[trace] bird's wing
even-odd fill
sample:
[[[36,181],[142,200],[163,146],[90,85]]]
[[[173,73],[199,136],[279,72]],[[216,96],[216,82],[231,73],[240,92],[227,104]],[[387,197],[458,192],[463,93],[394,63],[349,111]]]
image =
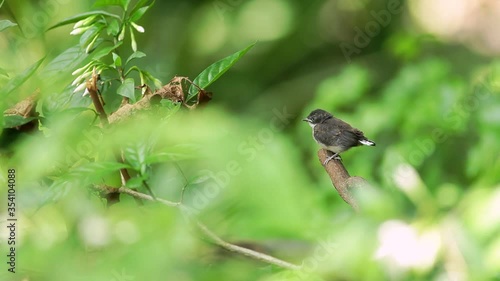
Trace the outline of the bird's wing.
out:
[[[348,129],[342,130],[342,132],[339,136],[338,141],[344,145],[351,147],[352,146],[356,146],[360,145],[359,142],[361,136],[362,136],[362,132],[351,127],[352,128]]]
[[[337,118],[336,118],[335,122],[337,125],[339,131],[338,142],[344,145],[353,146],[355,146],[360,145],[359,140],[367,139],[364,136],[363,132],[353,127],[347,123]]]
[[[320,125],[315,126],[314,131],[314,136],[317,142],[330,146],[335,145],[335,140],[340,136],[341,132],[337,127],[332,125],[328,123],[323,123]]]

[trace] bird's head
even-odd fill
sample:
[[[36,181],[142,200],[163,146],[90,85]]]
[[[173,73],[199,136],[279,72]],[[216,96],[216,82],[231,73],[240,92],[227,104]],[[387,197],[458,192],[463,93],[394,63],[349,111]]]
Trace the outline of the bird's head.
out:
[[[328,119],[332,118],[333,117],[331,114],[324,110],[320,109],[315,109],[317,110],[313,110],[305,119],[302,120],[308,122],[308,124],[312,127],[323,122]]]

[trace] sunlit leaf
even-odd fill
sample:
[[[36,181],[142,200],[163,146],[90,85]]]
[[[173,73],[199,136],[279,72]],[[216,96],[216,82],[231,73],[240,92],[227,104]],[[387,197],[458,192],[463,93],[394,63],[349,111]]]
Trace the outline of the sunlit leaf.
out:
[[[123,83],[117,90],[117,93],[122,96],[129,98],[131,101],[135,102],[136,100],[134,90],[134,79],[130,78],[127,78]]]
[[[47,30],[49,30],[62,26],[69,24],[75,23],[83,19],[93,15],[98,15],[114,17],[115,18],[120,19],[120,16],[119,16],[115,14],[104,11],[94,11],[82,13],[65,19],[52,26]]]
[[[46,57],[44,57],[25,70],[20,74],[8,81],[8,82],[0,91],[1,95],[7,95],[9,94],[18,87],[22,84],[31,76],[32,76],[42,63],[45,58]]]
[[[17,24],[12,22],[8,20],[1,20],[0,23],[0,32],[10,27],[17,26]]]
[[[255,42],[245,48],[212,64],[200,73],[192,82],[197,85],[201,88],[206,88],[214,82],[219,78],[251,49],[255,44]],[[198,91],[198,90],[195,86],[191,85],[188,96],[187,101],[194,97]]]

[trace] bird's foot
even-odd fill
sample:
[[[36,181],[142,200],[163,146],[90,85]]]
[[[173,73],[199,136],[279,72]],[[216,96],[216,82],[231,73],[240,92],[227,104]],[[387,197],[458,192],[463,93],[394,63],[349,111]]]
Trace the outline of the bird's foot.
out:
[[[326,159],[323,163],[324,166],[326,166],[330,160],[334,159],[337,160],[342,160],[339,154],[337,153],[334,154]]]

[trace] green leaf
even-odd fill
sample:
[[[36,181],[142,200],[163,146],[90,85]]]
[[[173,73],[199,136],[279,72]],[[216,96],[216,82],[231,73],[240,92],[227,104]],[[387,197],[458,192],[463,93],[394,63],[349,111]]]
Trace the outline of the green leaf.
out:
[[[96,0],[93,6],[95,7],[112,6],[117,6],[121,7],[125,10],[127,10],[127,8],[130,2],[130,0]]]
[[[117,90],[117,93],[122,96],[129,98],[132,102],[135,102],[136,101],[134,89],[134,80],[131,78],[127,78],[123,83]]]
[[[85,47],[91,40],[95,39],[96,34],[97,34],[101,31],[103,27],[99,27],[94,26],[84,32],[81,36],[79,41],[82,48],[86,48]]]
[[[0,32],[10,27],[17,26],[17,24],[12,22],[8,20],[1,20],[0,23]]]
[[[60,115],[57,117],[61,118],[63,118],[59,116],[68,116],[68,118],[77,116],[79,114],[88,111],[95,113],[97,116],[97,112],[94,110],[90,108],[86,107],[71,107],[73,108],[68,108],[63,110],[59,112],[54,112],[50,113],[53,115],[56,114]]]
[[[156,2],[153,0],[149,5],[141,7],[132,12],[131,16],[130,17],[130,22],[135,22],[141,18],[153,5]]]
[[[125,186],[128,188],[137,188],[142,187],[143,183],[143,182],[145,179],[145,177],[141,176],[138,176],[131,178],[127,181]]]
[[[36,117],[32,117],[24,118],[23,116],[17,115],[4,115],[3,118],[3,128],[12,128],[23,125],[35,119],[37,119]]]
[[[44,69],[44,74],[50,78],[56,75],[66,72],[70,72],[80,64],[88,55],[81,49],[79,45],[75,46],[70,48],[65,51],[59,55],[50,62],[47,65]]]
[[[188,181],[189,185],[194,185],[204,183],[212,179],[209,175],[199,175],[201,176],[196,176],[192,178]]]
[[[114,66],[119,67],[122,65],[122,61],[120,56],[117,54],[113,52],[112,54],[113,58]]]
[[[158,79],[153,76],[153,75],[148,72],[144,70],[141,70],[141,72],[145,77],[146,78],[154,83],[155,87],[158,88],[158,89],[163,87],[162,82]]]
[[[22,84],[31,76],[32,76],[42,63],[45,58],[46,57],[44,57],[18,75],[12,79],[8,81],[8,82],[0,91],[1,95],[7,95],[17,88]]]
[[[117,36],[120,30],[119,24],[118,20],[114,19],[112,19],[108,25],[107,28],[107,34],[113,36]]]
[[[154,0],[148,5],[145,4],[151,0],[139,0],[135,5],[133,9],[130,12],[131,15],[135,14],[137,10],[146,6],[150,6],[151,7],[154,3],[155,2]]]
[[[145,163],[150,164],[168,162],[194,158],[196,154],[197,148],[191,145],[188,144],[184,145],[177,145],[172,147],[166,148],[161,149],[163,150],[151,152],[145,159]]]
[[[212,64],[200,73],[192,82],[197,85],[201,88],[206,88],[214,82],[219,78],[251,49],[255,44],[255,42],[245,48]],[[197,94],[198,90],[195,86],[191,85],[188,96],[187,102]]]
[[[146,56],[146,54],[142,52],[138,51],[130,55],[128,59],[126,60],[125,65],[129,63],[132,60],[137,58],[141,58]]]
[[[131,165],[135,171],[136,170],[140,175],[146,176],[146,172],[147,166],[145,162],[146,156],[148,153],[148,148],[147,144],[143,143],[136,143],[138,144],[131,145],[127,147],[123,150],[124,157],[127,161],[127,163]]]
[[[124,41],[121,41],[116,44],[117,45],[105,47],[97,51],[93,54],[93,59],[96,60],[97,60],[107,55],[120,46],[123,42]]]
[[[116,18],[120,20],[120,16],[105,11],[99,10],[98,11],[94,11],[82,13],[65,19],[47,29],[49,30],[62,26],[73,23],[75,23],[81,20],[90,16],[97,15],[107,16]]]
[[[134,52],[137,52],[137,42],[136,42],[134,33],[132,28],[130,25],[129,29],[130,29],[131,47]]]
[[[74,169],[69,173],[68,177],[83,178],[92,178],[101,177],[110,173],[118,171],[124,168],[130,168],[129,166],[123,163],[113,162],[93,162],[91,163],[84,164]]]

